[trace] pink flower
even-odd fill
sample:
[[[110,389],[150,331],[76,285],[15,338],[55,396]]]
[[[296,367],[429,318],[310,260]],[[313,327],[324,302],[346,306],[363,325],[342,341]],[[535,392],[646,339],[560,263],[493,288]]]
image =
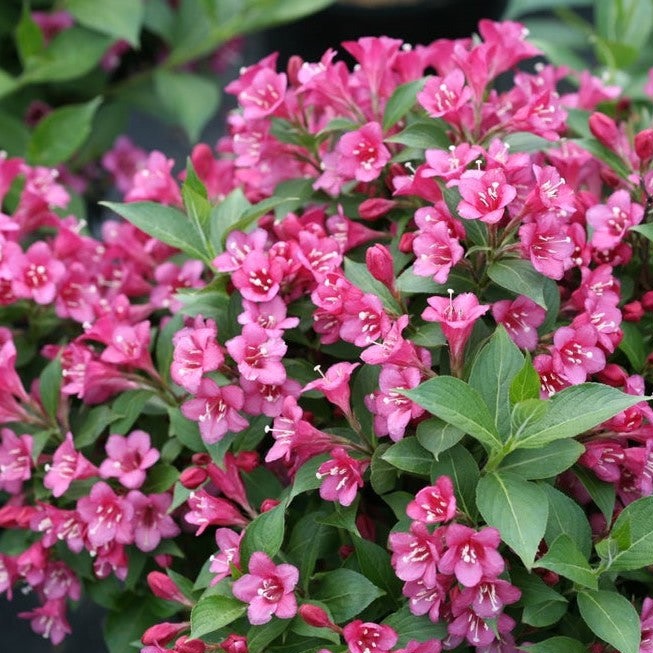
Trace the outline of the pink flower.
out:
[[[66,599],[48,600],[44,605],[27,612],[22,612],[17,615],[22,618],[30,619],[32,630],[36,633],[51,641],[55,646],[62,642],[65,637],[72,632],[69,624],[66,619]]]
[[[446,119],[459,126],[461,120],[457,114],[466,106],[471,96],[471,91],[465,84],[465,77],[461,70],[457,68],[448,73],[444,78],[435,76],[428,79],[422,91],[417,94],[417,99],[431,117],[437,117],[446,116]]]
[[[508,334],[518,347],[532,351],[536,348],[538,340],[537,328],[543,323],[546,317],[546,310],[524,295],[519,295],[515,300],[501,300],[492,304],[492,314],[497,323],[504,326]]]
[[[172,500],[172,495],[164,493],[145,495],[137,490],[131,490],[125,499],[130,502],[134,509],[133,523],[134,527],[134,543],[142,551],[146,552],[153,551],[159,544],[162,538],[171,538],[179,534],[180,530],[168,513]]]
[[[369,122],[357,130],[344,134],[340,139],[336,147],[336,151],[339,155],[337,165],[338,173],[350,179],[366,182],[376,179],[385,165],[390,159],[390,153],[383,143],[383,135],[381,127],[377,122]]]
[[[476,320],[486,312],[491,306],[479,304],[477,297],[472,293],[465,293],[458,295],[454,300],[452,292],[449,298],[436,296],[428,298],[429,307],[423,311],[422,318],[427,321],[439,322],[443,332],[449,343],[452,360],[460,360],[466,343],[470,335]]]
[[[336,447],[331,452],[332,458],[323,463],[318,469],[316,475],[322,481],[319,492],[321,497],[325,500],[338,502],[344,506],[349,506],[353,501],[359,488],[364,487],[363,474],[370,461],[364,461],[353,458],[341,447]]]
[[[412,247],[416,257],[413,267],[414,273],[419,276],[430,276],[438,283],[445,283],[452,268],[462,259],[464,251],[457,238],[451,236],[447,223],[443,221],[438,221],[427,230],[421,231],[413,240]]]
[[[388,653],[396,644],[398,640],[398,636],[395,630],[389,626],[359,620],[355,620],[345,626],[343,630],[343,635],[348,646],[350,653],[368,653],[373,650],[376,653]]]
[[[248,426],[248,421],[237,412],[243,407],[244,397],[243,390],[236,386],[218,386],[216,382],[206,376],[201,380],[196,398],[187,400],[181,407],[181,411],[184,416],[199,423],[200,434],[205,442],[212,444],[222,439],[227,432],[240,432]]]
[[[124,194],[128,193],[132,189],[134,175],[139,169],[144,166],[147,159],[147,153],[143,150],[135,145],[128,137],[123,135],[117,138],[111,150],[107,151],[103,156],[101,162],[103,167],[113,175],[114,181],[118,189]]]
[[[247,80],[248,84],[238,93],[238,100],[243,109],[243,117],[248,120],[266,117],[271,114],[283,103],[287,85],[287,78],[285,74],[276,72],[268,67],[260,67],[251,78]],[[245,76],[240,78],[244,80]]]
[[[240,568],[240,554],[239,550],[244,531],[239,534],[233,530],[228,528],[217,528],[215,535],[216,543],[220,551],[210,557],[211,564],[209,568],[215,575],[210,583],[211,587],[224,578],[231,575],[232,571],[232,566]]]
[[[624,240],[630,227],[638,224],[643,220],[644,208],[639,204],[632,202],[628,190],[618,190],[609,197],[605,205],[597,205],[588,209],[586,213],[587,223],[593,227],[591,242],[592,246],[600,250],[606,250],[614,248]]]
[[[235,597],[249,604],[247,611],[249,621],[253,625],[260,625],[269,622],[273,615],[283,619],[293,618],[297,612],[297,606],[294,590],[299,578],[299,572],[295,566],[288,564],[275,565],[265,553],[258,551],[252,554],[249,563],[249,572],[234,582],[232,590]]]
[[[456,510],[456,500],[454,494],[452,480],[447,476],[440,476],[436,481],[434,485],[423,488],[418,492],[414,500],[409,503],[406,509],[406,514],[413,519],[421,521],[427,524],[439,523],[449,521],[455,516]]]
[[[471,607],[462,611],[452,622],[448,624],[448,630],[449,634],[454,636],[463,637],[472,645],[478,647],[484,647],[490,644],[496,639],[495,628],[491,627],[483,618],[475,613]],[[496,620],[496,631],[501,635],[508,633],[514,628],[515,624],[514,620],[507,615],[502,613]]]
[[[452,584],[448,576],[438,575],[432,585],[428,585],[422,578],[414,581],[407,581],[402,590],[403,595],[409,599],[408,606],[411,613],[418,616],[427,615],[431,621],[435,622],[439,621],[442,607],[447,597],[447,588]]]
[[[190,393],[197,393],[202,375],[207,372],[217,370],[224,361],[224,356],[217,340],[217,327],[213,320],[205,320],[198,314],[191,326],[184,327],[173,336],[172,341],[174,346],[173,359],[170,370],[172,380]]]
[[[9,263],[11,267],[14,293],[20,297],[33,299],[37,304],[49,304],[54,301],[58,285],[63,278],[66,270],[65,265],[55,258],[49,246],[43,241],[37,241],[30,246],[23,257],[12,259]]]
[[[495,224],[503,217],[505,208],[516,198],[516,188],[508,184],[502,171],[498,169],[491,169],[486,171],[474,170],[466,171],[457,182],[462,199],[459,203],[457,209],[460,216],[466,219],[479,219],[488,224]]]
[[[562,278],[564,271],[573,266],[572,256],[575,249],[575,245],[566,228],[554,215],[547,213],[539,217],[533,222],[522,225],[519,230],[519,235],[523,257],[528,257],[536,270],[547,277],[558,280]]]
[[[476,614],[485,619],[493,618],[500,614],[505,606],[516,602],[521,597],[521,590],[507,581],[499,578],[482,579],[480,583],[472,587],[466,587],[452,600],[452,608],[455,613],[467,607],[471,607]]]
[[[233,503],[225,499],[213,496],[202,490],[192,492],[188,500],[188,504],[190,511],[185,515],[185,519],[188,523],[200,526],[195,534],[200,536],[209,525],[222,526],[246,526],[249,522],[240,512]]]
[[[98,469],[80,453],[75,450],[72,433],[67,432],[63,443],[55,450],[52,463],[45,465],[46,472],[43,482],[44,486],[52,491],[53,497],[60,497],[66,492],[72,481],[89,478],[98,474]]]
[[[553,365],[554,370],[572,384],[583,383],[590,374],[600,371],[606,364],[604,352],[596,346],[598,337],[596,329],[591,325],[584,325],[576,328],[570,327],[561,327],[554,333],[554,348],[552,349]]]
[[[454,523],[447,527],[445,541],[448,549],[443,555],[439,564],[439,571],[445,574],[454,574],[459,582],[466,587],[472,587],[478,584],[483,576],[490,578],[495,578],[503,571],[505,564],[503,558],[496,550],[500,542],[499,530],[491,527],[484,527],[478,532],[471,528]]]
[[[174,159],[169,159],[162,153],[155,150],[150,153],[146,160],[132,177],[132,185],[125,196],[125,201],[130,202],[148,200],[168,205],[182,206],[181,194],[177,183],[172,176],[171,172],[174,165]]]
[[[244,299],[254,302],[267,302],[271,300],[279,293],[281,281],[283,280],[285,270],[282,259],[267,252],[255,250],[246,254],[239,268],[234,271],[231,279],[233,284],[240,292]]]
[[[17,435],[10,429],[3,427],[0,431],[0,488],[12,493],[18,492],[23,482],[31,479],[33,438],[30,434]]]
[[[157,449],[152,448],[149,434],[141,430],[135,430],[127,436],[114,434],[110,435],[105,446],[107,457],[100,466],[100,473],[103,478],[117,477],[122,485],[129,489],[138,489],[146,479],[146,470],[159,460],[160,455]]]
[[[241,335],[228,340],[225,345],[229,353],[237,364],[239,371],[245,379],[262,383],[278,385],[283,383],[286,378],[286,372],[281,360],[287,350],[287,346],[281,338],[276,336],[271,336],[260,326],[252,323],[244,326]]]
[[[115,541],[119,543],[126,544],[133,542],[133,522],[134,509],[131,503],[116,495],[109,485],[103,482],[98,482],[92,487],[89,495],[78,500],[77,505],[77,512],[87,526],[87,538],[93,548],[97,549],[104,545]]]
[[[422,580],[426,586],[433,587],[436,582],[436,567],[441,555],[443,548],[441,541],[441,534],[436,530],[432,535],[424,522],[413,522],[410,527],[410,532],[391,532],[388,538],[388,545],[392,552],[391,562],[398,578],[405,581],[413,581]]]
[[[324,394],[328,401],[337,406],[347,415],[351,415],[350,400],[350,382],[352,373],[361,364],[357,363],[340,362],[333,365],[328,369],[326,373],[319,378],[305,385],[302,392],[306,392],[316,388]],[[316,369],[321,372],[318,365]]]
[[[267,302],[253,302],[243,299],[243,312],[237,318],[239,324],[244,325],[250,323],[255,323],[262,327],[271,335],[281,335],[283,330],[293,328],[299,324],[299,318],[295,317],[287,317],[287,305],[280,296],[276,296]]]
[[[640,615],[641,629],[641,639],[639,653],[653,653],[653,599],[649,597],[646,597],[643,602]],[[653,82],[653,75],[650,76]]]

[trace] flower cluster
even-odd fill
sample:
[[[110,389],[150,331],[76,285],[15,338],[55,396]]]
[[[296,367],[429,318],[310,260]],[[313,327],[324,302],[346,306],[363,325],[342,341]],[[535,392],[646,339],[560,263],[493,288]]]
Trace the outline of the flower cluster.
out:
[[[648,257],[653,179],[653,137],[634,106],[626,119],[604,113],[621,92],[586,73],[576,75],[577,92],[564,92],[570,72],[551,65],[517,66],[537,54],[518,23],[481,21],[478,38],[439,41],[414,48],[381,36],[343,44],[357,64],[352,71],[329,50],[319,62],[292,61],[279,73],[273,55],[246,69],[227,88],[239,101],[215,154],[204,144],[196,146],[181,180],[172,175],[173,163],[160,152],[139,153],[123,138],[105,160],[126,200],[111,205],[127,222],[106,221],[97,240],[68,211],[68,193],[51,171],[5,157],[0,162],[0,191],[8,212],[0,217],[0,312],[12,326],[0,329],[0,489],[7,498],[0,525],[26,534],[22,550],[0,550],[0,590],[9,594],[18,583],[34,588],[43,604],[23,616],[56,644],[66,635],[65,602],[103,580],[142,605],[143,622],[110,630],[114,650],[142,635],[143,653],[260,650],[264,648],[362,653],[422,653],[453,649],[496,653],[612,646],[630,653],[648,647],[653,518],[653,416],[649,407],[653,278]],[[619,629],[605,626],[605,613],[618,615]],[[493,84],[512,71],[513,86]],[[577,138],[579,115],[588,132]]]

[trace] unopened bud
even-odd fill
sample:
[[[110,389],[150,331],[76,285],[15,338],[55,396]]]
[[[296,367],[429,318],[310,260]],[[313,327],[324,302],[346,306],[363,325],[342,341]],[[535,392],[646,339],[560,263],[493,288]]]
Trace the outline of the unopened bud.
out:
[[[619,130],[614,120],[603,113],[595,112],[589,118],[588,122],[590,130],[596,139],[611,150],[616,150],[620,136]]]
[[[332,622],[325,610],[319,606],[307,603],[300,606],[298,610],[300,616],[308,625],[319,628],[328,627],[332,626]]]
[[[162,568],[166,569],[172,566],[173,560],[171,554],[158,554],[154,556],[155,563]]]
[[[639,322],[643,317],[645,312],[640,301],[634,301],[624,305],[622,309],[623,320],[630,322]]]
[[[374,220],[385,215],[396,205],[396,201],[385,198],[370,198],[360,203],[358,210],[360,218],[366,220]]]
[[[176,623],[164,622],[165,623],[156,624],[145,631],[141,638],[141,642],[145,645],[165,645],[189,627],[189,622]]]
[[[180,603],[189,606],[193,605],[183,594],[176,584],[164,573],[156,571],[152,571],[147,576],[147,582],[153,594],[159,598]]]
[[[621,185],[621,180],[617,174],[612,170],[603,166],[600,171],[600,176],[603,182],[608,186],[612,188],[616,188]]]
[[[600,382],[617,388],[625,385],[628,376],[624,369],[618,365],[609,362],[597,375],[597,378]]]
[[[261,504],[259,509],[261,513],[267,512],[271,510],[281,503],[275,499],[269,498],[264,500]]]
[[[412,251],[413,242],[416,236],[416,232],[404,232],[400,238],[398,246],[399,251],[403,253],[411,253]]]
[[[201,485],[208,477],[206,470],[199,467],[189,467],[180,474],[179,481],[186,489],[195,489]]]
[[[247,638],[236,634],[230,634],[219,646],[226,653],[248,653]]]
[[[653,129],[648,128],[641,131],[635,136],[634,143],[635,151],[641,162],[645,165],[649,163],[653,157]]]
[[[235,464],[243,472],[249,473],[259,466],[260,462],[259,454],[254,451],[242,451],[235,455]]]
[[[366,264],[369,271],[374,278],[382,283],[391,290],[394,286],[394,280],[393,259],[389,250],[383,245],[377,243],[366,251]]]
[[[183,636],[176,641],[174,648],[174,653],[205,653],[207,647],[206,646],[205,642],[199,639],[191,639],[185,636]]]
[[[191,458],[193,464],[197,466],[205,466],[211,462],[212,462],[211,456],[206,453],[194,453]]]
[[[646,311],[653,311],[653,291],[648,291],[643,294],[641,298],[641,302],[643,307]]]

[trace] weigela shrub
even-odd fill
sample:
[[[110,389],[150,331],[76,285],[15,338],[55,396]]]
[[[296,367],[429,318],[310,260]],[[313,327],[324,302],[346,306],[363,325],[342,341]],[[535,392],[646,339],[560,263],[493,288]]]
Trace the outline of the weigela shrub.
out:
[[[95,240],[68,211],[68,195],[51,171],[9,157],[1,161],[0,282],[2,308],[0,402],[0,482],[4,497],[0,588],[10,597],[17,587],[33,588],[41,604],[22,616],[56,644],[69,632],[65,606],[84,592],[109,610],[105,631],[110,650],[123,653],[132,642],[146,653],[300,651],[425,653],[451,649],[502,652],[652,651],[653,434],[647,386],[651,379],[653,144],[649,100],[625,104],[619,90],[586,73],[528,61],[538,54],[518,23],[481,21],[478,36],[411,48],[384,36],[342,44],[357,64],[352,69],[329,50],[318,63],[294,59],[279,73],[273,55],[248,68],[227,88],[239,101],[217,150],[198,144],[179,184],[165,155],[153,151],[133,175],[121,175],[127,156],[108,158],[126,199],[109,205],[128,222],[107,221]]]

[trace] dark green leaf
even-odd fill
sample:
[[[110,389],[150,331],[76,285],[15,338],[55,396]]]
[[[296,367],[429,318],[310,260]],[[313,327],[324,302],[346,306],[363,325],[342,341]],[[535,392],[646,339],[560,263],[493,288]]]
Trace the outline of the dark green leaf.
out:
[[[149,235],[165,243],[183,251],[191,257],[211,263],[211,255],[204,250],[201,236],[185,214],[175,208],[151,202],[136,202],[123,204],[111,202],[100,202],[105,206],[112,210]]]
[[[390,561],[390,555],[384,548],[369,540],[353,536],[353,542],[359,567],[362,574],[376,586],[384,591],[387,600],[392,602],[395,608],[399,607],[399,598],[401,594],[402,582],[397,578]]]
[[[432,148],[443,149],[448,148],[451,142],[447,134],[449,127],[445,122],[439,119],[425,119],[423,120],[417,120],[411,123],[403,130],[385,139],[388,142],[401,144],[408,147],[426,149]]]
[[[434,417],[423,421],[418,424],[416,434],[418,442],[438,460],[440,454],[444,451],[456,445],[464,436],[464,432],[438,418]]]
[[[450,477],[453,483],[458,506],[473,518],[477,514],[475,496],[479,475],[479,468],[473,456],[463,444],[458,444],[440,453],[439,457],[433,464],[431,470],[431,478],[433,482],[440,476],[445,475]]]
[[[113,415],[111,427],[111,433],[119,434],[123,434],[127,433],[141,414],[145,405],[153,396],[152,392],[147,390],[136,390],[123,393],[114,401],[111,407]]]
[[[579,641],[565,636],[556,636],[534,644],[522,645],[522,648],[525,653],[587,653],[587,646]]]
[[[389,447],[382,456],[384,460],[399,469],[416,474],[421,476],[428,477],[430,472],[433,459],[431,454],[418,443],[417,438],[411,436],[402,439]]]
[[[283,633],[290,625],[290,620],[286,619],[273,619],[269,622],[261,626],[252,626],[247,633],[247,647],[248,653],[262,653],[267,649],[268,645]]]
[[[491,280],[498,285],[514,293],[527,296],[540,306],[547,308],[544,295],[544,285],[551,281],[535,270],[530,262],[522,259],[513,258],[496,261],[489,266],[487,273]]]
[[[380,298],[387,309],[394,313],[399,313],[400,309],[396,300],[385,285],[373,277],[364,263],[359,263],[345,257],[344,263],[345,275],[351,282],[364,292],[373,294]]]
[[[392,465],[383,459],[383,455],[390,445],[386,444],[382,444],[375,449],[370,466],[370,480],[372,487],[377,494],[381,495],[391,491],[395,486],[398,474],[397,469]]]
[[[503,446],[501,439],[496,429],[493,418],[480,394],[462,380],[447,376],[440,376],[429,380],[411,390],[403,391],[404,394],[431,413],[474,437],[490,449],[499,449]]]
[[[510,408],[509,391],[513,380],[524,364],[524,357],[500,324],[490,339],[475,358],[469,377],[469,385],[477,391],[490,409],[499,436],[505,441],[510,436]]]
[[[549,512],[545,536],[546,544],[550,544],[561,534],[567,535],[575,544],[578,549],[588,559],[592,548],[592,535],[590,525],[585,512],[573,499],[546,483],[542,483],[540,486],[547,496],[549,505]]]
[[[148,470],[147,479],[145,483],[143,491],[147,493],[160,493],[165,492],[171,488],[179,478],[179,471],[173,466],[165,463],[161,463]]]
[[[280,549],[284,538],[285,522],[284,517],[287,501],[283,500],[280,504],[268,511],[261,514],[252,521],[247,527],[240,546],[240,558],[243,569],[247,566],[252,553],[259,551],[263,552],[272,557],[276,555]]]
[[[641,330],[634,323],[621,321],[620,328],[624,336],[618,346],[621,351],[625,354],[634,371],[639,373],[643,370],[649,352]]]
[[[502,540],[516,552],[528,569],[532,566],[539,544],[544,534],[548,515],[548,504],[545,494],[539,486],[513,474],[505,473],[491,473],[482,478],[478,483],[476,501],[479,511],[487,523],[500,531]]]
[[[581,444],[574,440],[567,440],[554,442],[537,449],[520,449],[509,454],[501,461],[500,468],[502,472],[508,471],[516,474],[526,479],[541,479],[554,477],[571,467],[585,450]]]
[[[597,575],[593,573],[585,556],[580,552],[570,537],[562,534],[550,544],[548,552],[536,561],[535,566],[547,569],[567,578],[582,586],[592,589],[598,589]]]
[[[584,590],[578,594],[578,605],[581,615],[594,634],[613,646],[621,653],[638,653],[640,641],[640,623],[638,615],[633,606],[625,597],[615,592],[604,590],[594,591]]]
[[[384,619],[382,623],[394,629],[397,633],[399,637],[397,646],[405,646],[409,641],[414,640],[418,642],[424,642],[435,639],[444,639],[447,635],[446,627],[444,622],[434,623],[426,616],[419,616],[412,614],[406,605]]]
[[[211,595],[199,600],[191,610],[191,637],[196,638],[200,638],[225,626],[231,623],[244,614],[247,608],[246,604],[234,598],[218,595]]]
[[[607,523],[611,523],[615,504],[615,499],[616,493],[614,485],[600,480],[590,471],[580,465],[576,465],[574,472],[597,506],[603,514]]]
[[[522,621],[527,624],[540,628],[549,626],[559,621],[568,609],[567,604],[555,601],[546,602],[526,605],[522,614]]]
[[[47,414],[51,420],[56,420],[57,411],[59,404],[62,379],[61,366],[61,361],[58,356],[48,363],[41,374],[39,386],[42,404]]]
[[[144,3],[127,0],[113,0],[109,3],[99,2],[92,0],[64,0],[63,7],[73,15],[80,24],[107,35],[119,39],[123,39],[136,48],[139,43],[139,36],[144,14]]]
[[[629,231],[634,231],[642,235],[649,240],[653,241],[653,223],[645,223],[643,224],[637,225],[630,228]]]
[[[509,391],[509,398],[511,403],[515,404],[522,401],[530,399],[538,399],[540,395],[540,378],[531,361],[530,356],[526,356],[522,367],[512,380]]]
[[[421,90],[426,80],[422,78],[399,85],[395,88],[385,107],[382,126],[384,131],[386,131],[395,125],[398,124],[416,103],[416,96]]]
[[[31,60],[43,50],[45,43],[41,29],[32,18],[29,5],[24,3],[21,18],[15,30],[15,38],[17,50],[22,64],[24,68],[29,67]]]
[[[312,458],[302,465],[295,475],[289,499],[290,500],[302,493],[319,488],[321,484],[321,480],[317,476],[317,470],[328,458],[330,454],[325,454]]]
[[[170,407],[168,411],[170,426],[169,432],[171,436],[175,436],[181,443],[193,452],[201,452],[205,451],[205,447],[200,435],[197,421],[192,421],[183,416],[179,409]]]
[[[87,413],[80,415],[80,421],[79,426],[75,425],[73,431],[76,448],[80,449],[93,443],[100,435],[103,431],[115,418],[115,417],[108,405],[100,405],[89,410]]]
[[[445,295],[450,287],[457,293],[474,291],[476,288],[473,280],[469,274],[455,269],[450,273],[446,284],[438,284],[430,277],[419,276],[414,274],[412,266],[400,274],[395,284],[396,289],[407,294],[423,294],[434,295],[436,294]]]
[[[69,105],[53,111],[47,115],[38,123],[33,132],[27,148],[27,158],[30,163],[48,166],[54,166],[70,158],[89,136],[94,115],[101,102],[101,98],[95,98],[89,102],[77,105]]]
[[[327,605],[336,623],[340,623],[350,620],[356,616],[375,599],[384,595],[383,591],[361,574],[345,568],[342,568],[320,574],[316,577],[318,584],[311,596]]]

